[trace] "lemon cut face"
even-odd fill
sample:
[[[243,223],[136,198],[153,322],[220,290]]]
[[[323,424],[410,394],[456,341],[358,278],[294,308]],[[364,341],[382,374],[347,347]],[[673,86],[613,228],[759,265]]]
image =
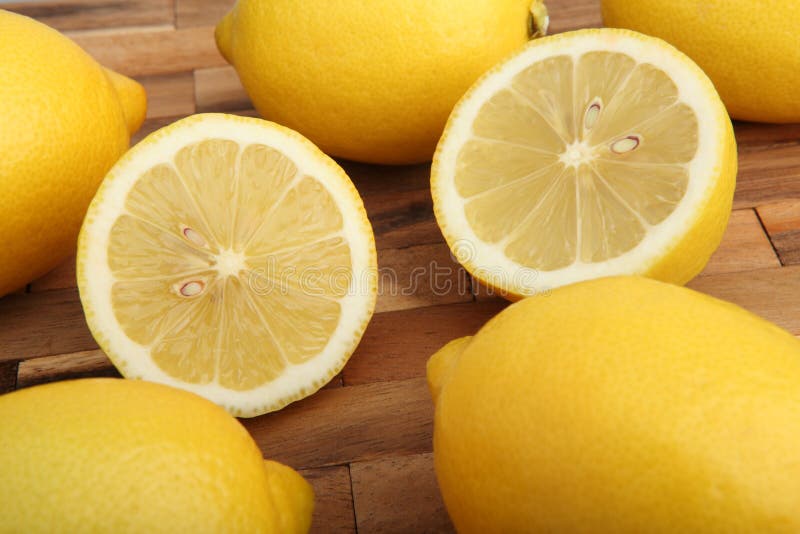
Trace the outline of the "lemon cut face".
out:
[[[707,260],[722,238],[718,223],[704,223],[704,213],[727,222],[735,178],[735,146],[729,119],[710,82],[690,60],[663,42],[633,33],[614,30],[589,30],[539,40],[480,80],[456,107],[438,149],[432,173],[432,188],[437,219],[455,255],[482,281],[518,297],[531,294],[538,288],[559,286],[584,279],[617,274],[646,274],[663,260],[675,261],[674,280],[684,282],[696,274],[698,262],[679,259],[690,252],[681,243],[700,224],[705,224],[700,252]]]
[[[90,208],[81,236],[78,266],[79,285],[88,323],[100,345],[126,377],[145,379],[176,386],[201,394],[237,415],[249,416],[271,411],[314,392],[339,372],[358,342],[374,309],[376,258],[372,233],[360,198],[344,171],[298,134],[262,120],[220,115],[200,115],[178,122],[145,139],[113,168]]]

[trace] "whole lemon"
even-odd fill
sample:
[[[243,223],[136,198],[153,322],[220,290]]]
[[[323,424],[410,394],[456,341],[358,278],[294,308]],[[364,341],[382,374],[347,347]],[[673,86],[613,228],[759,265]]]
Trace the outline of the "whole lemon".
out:
[[[240,0],[217,27],[216,40],[221,53],[236,69],[244,87],[261,116],[299,131],[331,155],[366,162],[392,164],[430,161],[449,114],[458,99],[483,72],[539,32],[546,31],[547,17],[541,0],[343,0],[320,2],[289,0]]]
[[[83,379],[23,389],[0,397],[0,461],[4,467],[0,481],[0,526],[8,532],[236,532],[292,533],[308,531],[313,505],[313,492],[309,484],[290,468],[264,459],[248,432],[221,408],[193,394],[153,383],[118,379]]]
[[[87,207],[104,175],[129,146],[129,133],[136,131],[144,119],[146,105],[143,87],[128,78],[104,69],[71,40],[52,29],[27,17],[0,10],[0,189],[0,297],[51,270],[75,249],[78,232]]]
[[[458,532],[704,532],[799,532],[800,523],[800,342],[788,333],[742,309],[691,290],[641,277],[604,278],[560,288],[547,295],[532,297],[508,307],[471,338],[457,339],[432,357],[428,365],[428,379],[436,401],[434,440],[435,467],[444,500]]]
[[[632,29],[661,38],[671,43],[695,60],[712,79],[732,116],[738,119],[754,121],[784,123],[800,121],[800,40],[797,28],[800,23],[800,2],[792,0],[729,0],[719,1],[677,0],[602,0],[602,13],[606,26]]]

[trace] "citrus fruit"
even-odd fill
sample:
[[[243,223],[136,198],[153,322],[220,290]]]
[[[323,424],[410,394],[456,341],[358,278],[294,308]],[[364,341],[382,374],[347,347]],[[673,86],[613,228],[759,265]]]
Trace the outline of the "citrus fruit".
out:
[[[800,84],[800,41],[797,35],[797,26],[800,21],[800,3],[792,1],[770,0],[755,2],[748,0],[727,0],[723,2],[698,2],[694,0],[675,0],[665,3],[660,0],[643,0],[635,2],[624,0],[602,0],[603,19],[606,25],[632,29],[665,39],[694,59],[711,78],[732,116],[744,120],[783,123],[800,122],[800,100],[797,95]]]
[[[0,260],[0,296],[15,290],[52,269],[74,252],[77,235],[86,209],[102,177],[129,146],[129,134],[137,130],[144,118],[146,105],[144,90],[139,84],[123,76],[104,69],[72,41],[54,30],[27,17],[0,10],[0,141]]]
[[[316,391],[341,370],[357,344],[374,309],[376,294],[376,254],[373,236],[361,199],[344,171],[303,137],[281,126],[258,119],[217,114],[191,116],[153,133],[126,154],[109,173],[91,204],[80,236],[77,266],[78,287],[88,324],[98,343],[125,377],[149,380],[187,389],[216,402],[238,416],[251,416],[274,410]]]
[[[49,384],[21,390],[0,397],[0,457],[4,464],[0,485],[0,513],[4,530],[11,532],[232,532],[305,533],[310,525],[314,496],[310,485],[290,468],[262,458],[261,452],[246,430],[221,408],[193,394],[153,383],[115,379],[85,379]]]
[[[682,284],[700,272],[720,242],[731,211],[737,165],[735,140],[729,118],[711,83],[692,61],[663,41],[628,31],[603,29],[578,31],[537,40],[480,79],[455,108],[438,147],[432,169],[432,193],[437,221],[456,258],[480,281],[511,299],[581,280],[619,274],[638,274]]]
[[[222,54],[234,66],[248,95],[262,116],[299,131],[331,155],[365,162],[391,164],[429,161],[453,105],[482,73],[526,42],[533,35],[546,30],[547,17],[541,0],[408,0],[400,2],[390,0],[318,2],[287,0],[240,0],[216,28],[216,42]]]
[[[639,277],[612,277],[575,284],[515,303],[486,324],[474,337],[451,342],[428,363],[428,379],[435,399],[434,456],[437,477],[448,510],[459,532],[797,532],[800,528],[800,358],[800,342],[790,334],[736,306],[681,287]]]

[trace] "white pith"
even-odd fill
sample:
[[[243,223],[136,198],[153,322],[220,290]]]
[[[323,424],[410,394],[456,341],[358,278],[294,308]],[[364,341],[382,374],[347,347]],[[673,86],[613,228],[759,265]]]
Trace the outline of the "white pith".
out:
[[[154,134],[132,150],[112,169],[90,207],[81,233],[78,270],[78,282],[89,325],[98,341],[126,377],[143,379],[175,386],[194,392],[214,401],[236,415],[250,415],[279,407],[316,391],[341,369],[356,345],[374,309],[376,290],[374,276],[376,269],[374,241],[363,207],[352,185],[334,163],[298,135],[262,121],[218,115],[203,115],[193,117]],[[126,196],[141,175],[150,168],[169,161],[183,147],[207,139],[225,139],[237,142],[243,147],[253,144],[263,144],[281,152],[296,164],[298,172],[317,179],[331,195],[342,214],[343,224],[341,235],[349,243],[353,276],[345,296],[338,300],[341,306],[340,320],[325,348],[315,357],[301,364],[289,364],[278,378],[259,387],[245,391],[231,390],[216,383],[192,384],[177,380],[158,367],[149,356],[149,348],[136,343],[127,336],[116,319],[112,303],[112,286],[115,280],[110,268],[108,254],[110,232],[117,218],[124,213]],[[234,275],[244,267],[244,256],[239,252],[224,249],[216,257],[215,269],[221,277]],[[188,277],[184,297],[196,294],[197,288]],[[189,241],[204,239],[189,229],[183,233]]]
[[[719,103],[714,101],[710,83],[688,59],[662,42],[618,32],[611,33],[589,32],[536,43],[482,79],[460,102],[450,119],[447,131],[437,151],[434,176],[432,182],[437,218],[450,245],[456,251],[456,255],[471,270],[478,268],[485,274],[499,274],[490,281],[495,287],[518,294],[527,295],[586,279],[622,274],[644,274],[690,228],[698,213],[698,209],[706,200],[716,184],[716,170],[721,164],[722,153],[717,141],[724,136],[728,126],[718,112]],[[501,89],[509,86],[514,77],[533,64],[553,56],[571,56],[575,61],[587,52],[625,52],[640,63],[649,63],[666,73],[678,87],[679,101],[689,106],[698,118],[698,149],[694,158],[687,166],[690,177],[686,193],[674,212],[658,225],[646,225],[647,235],[636,247],[621,255],[598,263],[584,263],[578,258],[569,266],[551,271],[537,270],[512,260],[504,253],[505,241],[491,244],[478,237],[468,221],[465,212],[465,199],[459,193],[455,184],[455,171],[460,149],[474,134],[472,126],[484,103]],[[559,161],[567,166],[576,167],[591,160],[591,147],[576,139],[560,156]]]

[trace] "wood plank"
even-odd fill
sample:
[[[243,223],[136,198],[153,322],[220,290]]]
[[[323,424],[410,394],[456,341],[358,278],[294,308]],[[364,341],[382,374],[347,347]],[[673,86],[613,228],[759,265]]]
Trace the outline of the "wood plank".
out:
[[[176,23],[179,28],[209,25],[216,25],[222,18],[235,4],[235,0],[176,0]]]
[[[800,265],[737,273],[727,273],[697,278],[687,285],[692,288],[736,304],[784,328],[794,335],[800,334],[800,275]]]
[[[734,121],[734,126],[739,152],[756,151],[783,146],[791,146],[800,144],[800,124],[773,124],[755,123]]]
[[[432,421],[433,407],[424,378],[387,382],[323,390],[278,412],[242,421],[261,448],[265,457],[300,468],[328,466],[387,456],[430,452],[432,444]]]
[[[30,284],[30,292],[37,292],[56,289],[74,288],[77,287],[76,272],[76,257],[73,255],[56,268]]]
[[[191,72],[181,72],[152,76],[142,76],[137,79],[145,88],[147,95],[147,118],[169,117],[180,115],[189,115],[195,113],[194,92],[194,79]]]
[[[750,208],[767,203],[791,199],[800,199],[800,144],[794,144],[759,150],[740,152],[739,157],[739,172],[734,204],[734,208]]]
[[[780,261],[754,210],[736,210],[732,213],[727,229],[720,246],[710,259],[706,267],[700,276],[730,272],[739,272],[780,266]]]
[[[17,387],[22,388],[62,380],[95,377],[120,377],[110,360],[100,349],[68,354],[62,354],[30,359],[20,362],[17,378]]]
[[[105,66],[126,75],[136,77],[181,72],[201,68],[224,65],[225,61],[217,51],[211,26],[175,30],[171,28],[136,28],[123,31],[98,31],[69,34],[78,44]]]
[[[431,195],[427,182],[424,188],[400,192],[390,191],[381,193],[365,195],[363,199],[375,236],[377,249],[408,247],[412,245],[443,243],[444,239],[434,217]]]
[[[787,201],[778,203],[759,206],[757,211],[781,260],[784,265],[791,265],[800,264],[800,201]]]
[[[550,18],[550,27],[549,34],[553,34],[582,28],[603,26],[600,8],[600,0],[550,0],[546,2]]]
[[[18,295],[13,295],[0,299],[0,361],[19,360],[42,356],[91,350],[98,348],[86,325],[83,313],[76,288]]]
[[[359,462],[351,464],[351,473],[358,532],[409,533],[451,533],[455,531],[448,515],[439,491],[433,465],[433,454],[426,454],[387,458],[366,462]]]
[[[446,244],[440,244],[415,246],[402,249],[390,249],[380,250],[378,254],[379,271],[377,311],[381,312],[458,302],[468,302],[472,300],[469,278],[465,270],[454,261]]]
[[[0,361],[0,395],[15,390],[17,386],[18,361]]]
[[[430,164],[426,164],[403,166],[385,166],[371,165],[344,160],[337,161],[350,177],[362,196],[366,198],[372,195],[397,194],[430,189]]]
[[[242,85],[236,72],[231,66],[198,69],[194,73],[195,99],[198,112],[221,112],[242,110],[254,108]]]
[[[174,7],[172,0],[40,0],[38,1],[22,1],[0,2],[1,7],[33,18],[61,31],[104,29],[112,27],[158,25],[172,24],[175,17]]]
[[[384,381],[401,380],[425,376],[427,359],[437,350],[453,339],[474,334],[491,318],[508,305],[506,301],[497,299],[476,303],[462,303],[377,314],[370,324],[358,348],[343,371],[345,384],[349,386]]]
[[[315,506],[311,529],[311,533],[332,533],[343,534],[356,532],[355,518],[351,486],[350,472],[347,466],[336,466],[331,467],[303,470],[298,471],[314,488],[315,496]]]

